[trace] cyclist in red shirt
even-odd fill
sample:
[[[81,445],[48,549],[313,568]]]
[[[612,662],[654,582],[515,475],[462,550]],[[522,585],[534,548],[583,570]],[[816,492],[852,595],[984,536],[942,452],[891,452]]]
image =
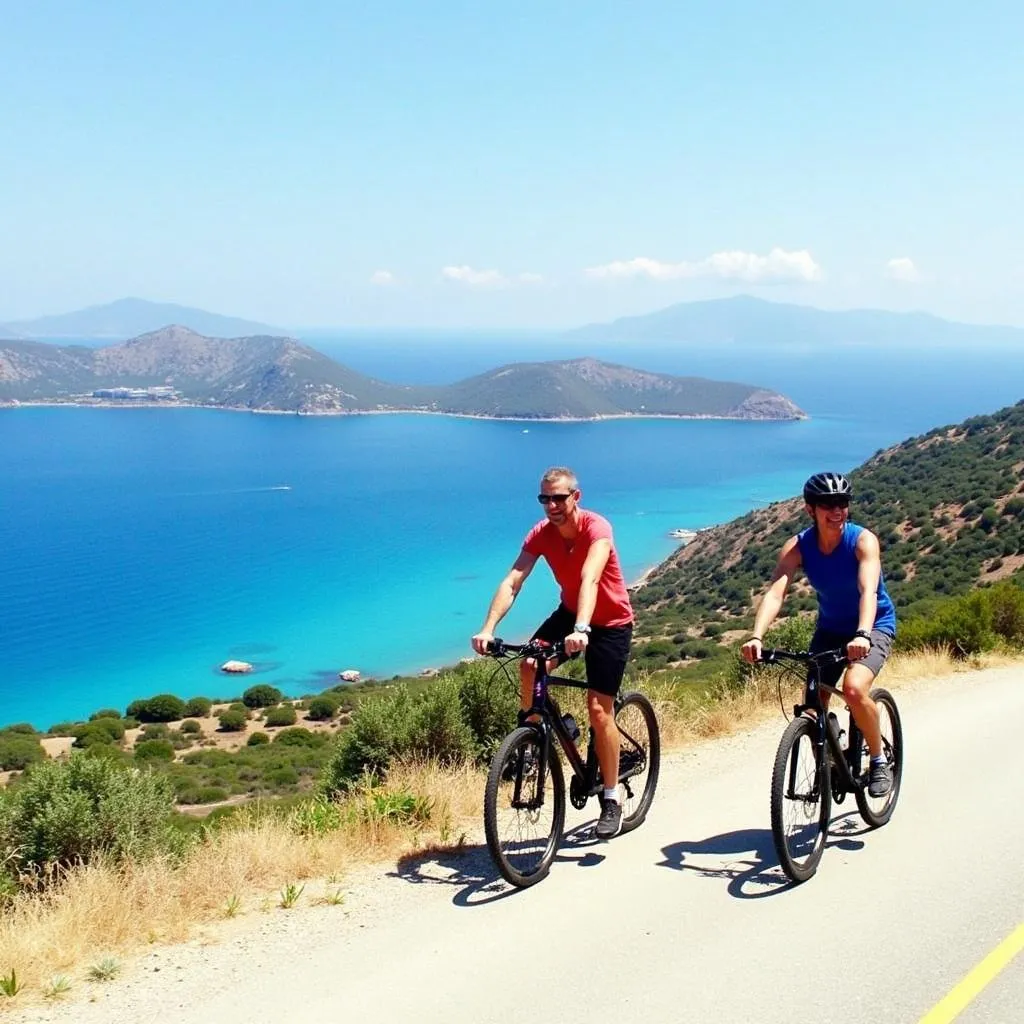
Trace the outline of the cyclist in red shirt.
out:
[[[633,614],[608,520],[579,506],[581,494],[575,474],[566,467],[551,467],[542,477],[538,500],[545,508],[545,517],[528,532],[515,563],[499,585],[482,626],[471,642],[476,653],[485,654],[498,624],[512,606],[524,582],[541,556],[547,561],[561,590],[559,607],[538,627],[533,636],[552,641],[564,638],[567,654],[584,653],[588,685],[587,697],[589,720],[595,732],[595,744],[603,780],[618,779],[619,739],[612,708],[623,677],[632,636]],[[601,802],[602,811],[594,833],[603,840],[615,837],[621,826],[621,806],[617,784],[605,785]],[[527,710],[532,704],[533,660],[521,662],[521,706]]]

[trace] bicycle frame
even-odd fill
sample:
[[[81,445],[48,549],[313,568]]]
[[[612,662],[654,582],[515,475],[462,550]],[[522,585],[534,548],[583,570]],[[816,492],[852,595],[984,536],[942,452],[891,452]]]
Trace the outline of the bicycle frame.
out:
[[[838,774],[840,785],[834,787],[838,803],[846,792],[852,793],[866,784],[861,771],[862,747],[862,734],[851,712],[849,716],[849,739],[846,751],[842,749],[837,725],[827,713],[822,695],[823,691],[844,701],[844,706],[849,710],[841,690],[820,681],[822,662],[846,660],[839,651],[828,651],[817,654],[794,654],[777,650],[765,651],[764,663],[771,664],[783,660],[801,661],[809,667],[804,688],[803,703],[793,706],[794,716],[804,715],[815,723],[814,744],[816,763],[820,765],[826,744],[831,754],[833,766]]]

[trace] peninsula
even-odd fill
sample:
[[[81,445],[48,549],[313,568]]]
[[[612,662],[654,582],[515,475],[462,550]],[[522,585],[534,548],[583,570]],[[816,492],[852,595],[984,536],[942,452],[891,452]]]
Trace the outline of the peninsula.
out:
[[[756,385],[659,374],[587,358],[546,362],[513,363],[446,386],[408,386],[388,383],[358,373],[293,338],[265,335],[228,339],[207,337],[182,326],[171,325],[107,347],[62,346],[22,340],[0,341],[0,404],[130,405],[135,404],[183,405],[266,412],[326,415],[389,412],[416,412],[493,418],[587,420],[621,416],[785,420],[806,419],[806,414],[783,394]]]

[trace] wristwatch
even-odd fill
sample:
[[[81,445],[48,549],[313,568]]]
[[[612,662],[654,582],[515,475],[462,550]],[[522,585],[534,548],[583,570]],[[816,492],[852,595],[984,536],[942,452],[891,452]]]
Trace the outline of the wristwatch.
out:
[[[583,623],[574,623],[574,631],[578,633],[585,634],[590,634],[591,630],[591,626]]]
[[[858,629],[854,634],[855,637],[871,640],[871,636],[870,632],[866,630]]]

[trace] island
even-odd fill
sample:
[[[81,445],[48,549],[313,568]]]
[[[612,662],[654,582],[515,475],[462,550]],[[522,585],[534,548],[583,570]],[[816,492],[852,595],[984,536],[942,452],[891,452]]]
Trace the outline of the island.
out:
[[[656,373],[589,358],[508,364],[446,386],[409,386],[380,381],[357,372],[293,338],[264,335],[228,339],[207,337],[180,325],[171,325],[121,343],[93,349],[20,340],[0,341],[0,404],[35,404],[196,406],[273,413],[324,415],[410,412],[520,420],[591,420],[614,417],[658,417],[757,420],[800,420],[807,415],[786,396],[758,385]]]

